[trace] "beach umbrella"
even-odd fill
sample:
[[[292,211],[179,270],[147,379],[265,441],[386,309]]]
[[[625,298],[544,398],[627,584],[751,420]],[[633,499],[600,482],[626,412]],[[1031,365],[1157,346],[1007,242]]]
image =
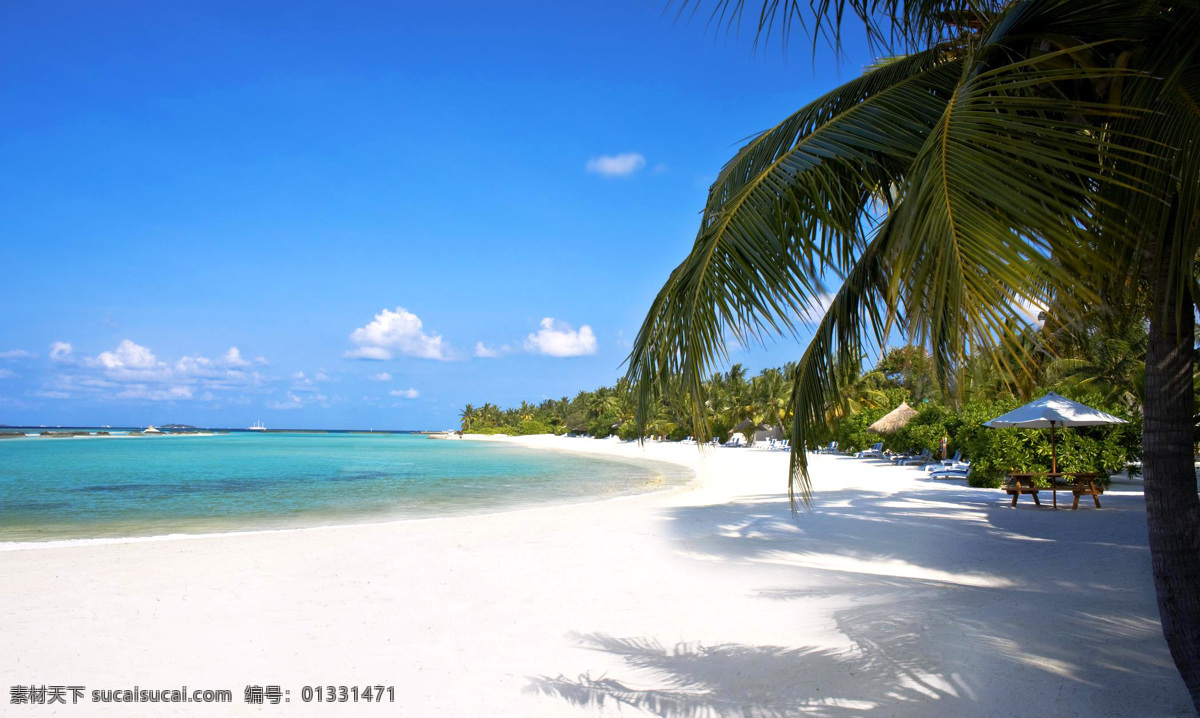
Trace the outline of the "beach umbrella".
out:
[[[1052,473],[1057,473],[1055,428],[1060,427],[1077,427],[1128,423],[1122,419],[1075,401],[1070,400],[1050,391],[1043,397],[987,422],[983,425],[992,428],[1049,428],[1052,448]]]
[[[906,401],[902,401],[901,405],[878,420],[868,427],[867,431],[874,433],[885,434],[893,433],[906,425],[911,418],[917,415],[918,412],[907,404]]]

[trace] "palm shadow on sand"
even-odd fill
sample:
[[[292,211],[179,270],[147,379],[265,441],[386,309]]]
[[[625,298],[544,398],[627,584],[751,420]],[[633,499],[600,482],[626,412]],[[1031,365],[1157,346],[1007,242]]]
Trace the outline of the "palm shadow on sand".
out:
[[[1070,512],[1008,507],[997,493],[944,486],[898,494],[855,490],[824,493],[817,507],[794,523],[785,498],[763,495],[725,504],[668,509],[663,516],[682,553],[707,561],[772,565],[770,585],[747,585],[745,590],[758,600],[794,602],[798,612],[811,600],[837,599],[830,618],[850,648],[690,643],[665,646],[652,637],[619,638],[595,632],[574,636],[581,646],[620,658],[628,673],[531,678],[529,690],[582,707],[627,707],[662,716],[768,718],[794,716],[929,715],[1017,715],[1034,712],[1022,695],[1038,695],[1041,714],[1118,715],[1187,715],[1189,700],[1165,650],[1151,589],[1141,497],[1108,495],[1103,512]],[[849,560],[856,570],[840,570],[817,560],[831,556]]]

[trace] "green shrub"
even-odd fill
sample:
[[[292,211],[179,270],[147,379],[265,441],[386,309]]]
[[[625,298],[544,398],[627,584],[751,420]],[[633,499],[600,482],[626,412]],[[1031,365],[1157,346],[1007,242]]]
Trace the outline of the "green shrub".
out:
[[[871,447],[875,443],[882,440],[881,436],[866,431],[867,427],[887,413],[890,409],[868,409],[844,418],[836,424],[833,434],[833,440],[838,441],[839,450],[846,452],[856,452]],[[809,449],[816,449],[812,445]]]
[[[635,421],[627,421],[620,426],[617,431],[617,436],[622,440],[628,441],[639,438],[639,435]]]
[[[882,440],[886,448],[896,451],[929,449],[937,457],[942,436],[948,437],[948,454],[961,450],[964,458],[971,462],[970,486],[998,488],[1012,472],[1048,473],[1051,468],[1051,447],[1049,429],[994,429],[983,426],[985,422],[1024,404],[1020,399],[1008,399],[970,401],[956,411],[931,403],[914,407],[919,411],[905,427],[890,435],[882,436],[868,433],[865,428],[886,413],[885,409],[866,410],[842,420],[834,427],[833,436],[845,451],[858,451]],[[1058,469],[1064,472],[1094,472],[1100,475],[1097,483],[1107,485],[1111,474],[1124,469],[1127,463],[1141,459],[1141,416],[1099,395],[1073,394],[1068,397],[1130,421],[1124,425],[1056,429]]]
[[[611,412],[606,412],[599,416],[588,425],[588,433],[595,438],[600,439],[610,436],[613,432],[613,425],[618,423],[618,419],[615,413]]]
[[[927,449],[935,456],[940,458],[940,442],[943,437],[949,438],[959,423],[958,419],[946,408],[936,404],[929,403],[917,406],[918,413],[902,428],[884,439],[885,448],[895,451],[906,451],[913,449],[919,452]],[[948,448],[948,452],[953,452],[953,448]]]
[[[1051,468],[1051,445],[1049,429],[993,429],[983,426],[985,422],[1025,403],[1014,399],[987,402],[973,402],[964,406],[960,415],[962,421],[954,440],[971,462],[972,485],[999,486],[1010,472],[1049,472]],[[1141,455],[1141,418],[1120,405],[1115,405],[1096,395],[1078,395],[1071,398],[1128,420],[1130,424],[1056,429],[1057,467],[1061,472],[1094,472],[1099,474],[1098,484],[1107,485],[1111,474],[1122,470],[1128,462],[1138,460]],[[1048,485],[1044,479],[1038,485]]]
[[[514,435],[517,430],[511,426],[474,426],[464,433],[468,434],[495,435],[503,434],[506,435]]]
[[[690,430],[683,426],[677,426],[668,433],[667,438],[672,441],[679,441],[687,438],[690,434]]]
[[[514,427],[514,435],[524,435],[547,434],[554,433],[554,428],[547,422],[531,419],[521,421],[518,426]]]

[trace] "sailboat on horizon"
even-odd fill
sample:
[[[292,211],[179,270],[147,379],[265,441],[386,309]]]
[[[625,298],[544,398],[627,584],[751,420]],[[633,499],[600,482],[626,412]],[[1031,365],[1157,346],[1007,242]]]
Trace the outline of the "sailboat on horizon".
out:
[[[260,421],[252,425],[246,430],[250,431],[266,431],[267,429],[263,423]]]

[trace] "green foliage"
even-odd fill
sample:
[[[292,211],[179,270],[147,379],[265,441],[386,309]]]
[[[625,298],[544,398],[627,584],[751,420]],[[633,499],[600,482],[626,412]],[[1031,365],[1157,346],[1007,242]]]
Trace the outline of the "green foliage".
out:
[[[588,433],[595,438],[599,439],[608,437],[614,433],[613,425],[619,423],[619,419],[616,413],[612,411],[605,411],[595,418],[588,426]]]
[[[866,410],[842,419],[834,426],[833,437],[844,451],[858,451],[880,442],[891,451],[928,450],[938,459],[941,439],[946,436],[948,456],[959,450],[971,463],[970,484],[979,487],[999,487],[1011,472],[1049,472],[1051,468],[1051,446],[1049,430],[997,429],[985,428],[984,423],[1023,404],[1023,400],[1007,396],[998,398],[971,400],[955,411],[934,403],[922,404],[909,423],[891,435],[869,433],[866,429],[889,409]],[[1098,483],[1107,485],[1109,476],[1141,458],[1141,413],[1129,410],[1121,398],[1103,395],[1074,393],[1068,397],[1128,420],[1126,425],[1058,429],[1056,447],[1058,470],[1065,472],[1094,472],[1100,475]]]
[[[867,431],[867,427],[887,413],[888,409],[880,408],[876,409],[867,409],[855,414],[846,417],[837,423],[833,435],[833,440],[838,441],[840,451],[856,452],[870,447],[882,440],[880,436]]]
[[[516,428],[516,435],[527,435],[550,434],[556,433],[553,428],[548,422],[533,419],[529,419],[521,422]]]
[[[503,424],[496,426],[483,426],[476,424],[467,433],[487,435],[503,435],[514,436],[548,434],[560,434],[565,433],[565,429],[553,426],[545,421],[530,419],[511,424]]]
[[[628,441],[640,438],[640,435],[637,429],[636,422],[626,422],[620,426],[617,432],[618,437],[622,440]]]
[[[1024,403],[1024,399],[1013,396],[1004,380],[975,383],[970,399],[954,410],[932,400],[914,401],[914,387],[932,386],[932,366],[912,349],[887,353],[877,366],[855,375],[843,368],[845,385],[855,390],[853,401],[830,405],[829,414],[836,417],[827,433],[807,448],[811,449],[835,439],[844,452],[861,451],[881,441],[889,451],[930,450],[937,457],[942,437],[947,437],[949,455],[959,450],[972,462],[971,484],[998,487],[1010,471],[1050,471],[1049,431],[985,428],[983,423]],[[615,434],[624,441],[654,435],[679,441],[689,435],[690,422],[686,400],[664,397],[641,433],[634,418],[634,399],[627,385],[620,383],[591,392],[580,392],[574,399],[548,400],[536,406],[525,403],[507,410],[488,403],[477,408],[470,404],[460,414],[472,433],[513,435],[584,432],[600,439]],[[1057,446],[1061,471],[1095,471],[1105,477],[1140,457],[1141,414],[1129,409],[1125,395],[1107,390],[1086,392],[1062,382],[1049,387],[1030,384],[1024,391],[1041,393],[1050,388],[1069,397],[1131,420],[1129,425],[1059,430]],[[769,369],[752,378],[737,364],[727,373],[715,375],[705,384],[711,397],[704,406],[712,435],[697,437],[703,442],[716,436],[725,441],[735,424],[748,418],[789,428],[793,417],[785,413],[780,423],[780,387],[793,368]],[[889,436],[870,433],[867,428],[902,401],[912,401],[918,413],[905,426]]]

